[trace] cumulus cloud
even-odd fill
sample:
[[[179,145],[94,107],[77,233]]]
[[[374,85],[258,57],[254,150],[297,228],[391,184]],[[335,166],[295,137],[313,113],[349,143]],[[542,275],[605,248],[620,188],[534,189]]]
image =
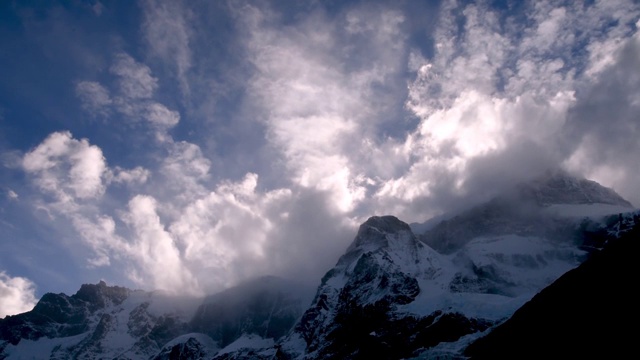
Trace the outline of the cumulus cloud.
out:
[[[631,40],[624,40],[633,30],[639,9],[630,2],[620,1],[613,7],[599,1],[590,6],[539,1],[524,5],[528,11],[523,14],[508,14],[482,4],[464,4],[445,2],[442,7],[439,26],[435,34],[435,55],[427,60],[418,54],[412,57],[412,65],[416,70],[416,78],[410,86],[407,106],[420,120],[420,124],[400,149],[415,160],[408,172],[386,182],[375,194],[379,200],[401,214],[405,208],[415,212],[414,200],[426,205],[425,199],[472,197],[479,192],[489,196],[501,187],[488,184],[505,184],[505,179],[518,180],[531,169],[559,166],[574,150],[570,141],[562,135],[571,122],[567,117],[585,101],[584,96],[593,85],[592,76],[613,61],[601,58],[602,49]],[[488,182],[486,176],[477,178],[479,168],[493,163],[494,180]],[[613,116],[613,104],[599,104],[599,110]],[[606,185],[615,185],[614,177],[598,179]],[[625,93],[633,92],[625,85],[618,90]],[[619,122],[630,124],[623,116],[616,116]],[[432,206],[446,208],[441,202],[433,201]],[[507,159],[501,165],[493,159]],[[465,19],[460,29],[458,19]],[[580,52],[583,47],[590,51]]]
[[[282,153],[296,185],[327,192],[338,210],[345,212],[352,211],[365,196],[367,183],[372,181],[357,160],[359,155],[364,157],[368,148],[359,146],[368,142],[378,144],[377,127],[388,120],[383,116],[399,94],[377,90],[397,87],[394,79],[403,70],[402,54],[405,42],[401,29],[404,18],[398,11],[388,10],[373,13],[364,8],[357,8],[336,19],[330,19],[321,11],[316,12],[292,26],[284,27],[274,24],[271,12],[255,7],[246,7],[242,18],[249,30],[247,45],[256,73],[251,82],[252,95],[261,108],[261,113],[269,114],[262,118],[267,127],[267,140]],[[351,57],[364,55],[365,61],[350,61]],[[370,46],[375,51],[366,51]]]
[[[141,283],[151,277],[153,288],[160,289],[169,289],[174,291],[178,288],[182,291],[194,291],[198,289],[197,283],[186,267],[182,264],[179,252],[170,234],[166,232],[156,211],[156,200],[149,196],[137,195],[128,202],[128,212],[123,215],[123,220],[133,229],[133,239],[127,243],[128,251],[134,256],[138,266],[145,272],[140,275],[134,274],[134,279]]]
[[[85,139],[77,140],[73,138],[70,132],[56,132],[47,137],[43,142],[24,156],[22,164],[25,171],[35,176],[35,181],[40,189],[55,196],[60,201],[65,202],[75,198],[95,198],[101,196],[105,190],[104,180],[106,169],[106,163],[100,148],[92,145]]]
[[[29,311],[34,307],[37,301],[35,297],[35,284],[27,278],[21,277],[11,277],[4,271],[0,271],[0,319],[8,315],[13,315]]]
[[[244,6],[242,19],[248,30],[246,45],[256,71],[250,82],[252,96],[260,111],[257,115],[266,124],[268,143],[281,153],[295,185],[327,192],[338,211],[351,216],[379,211],[393,213],[411,221],[417,221],[451,208],[480,192],[485,198],[497,192],[497,187],[481,188],[480,184],[510,183],[521,180],[543,168],[560,166],[568,155],[566,141],[562,136],[569,113],[592,83],[595,74],[613,61],[602,56],[604,50],[619,47],[633,32],[639,9],[630,2],[620,1],[614,7],[601,2],[588,6],[541,1],[524,4],[522,12],[508,13],[484,3],[462,3],[446,0],[441,7],[435,32],[433,54],[424,54],[410,43],[405,31],[414,27],[399,9],[353,7],[330,19],[320,10],[283,27],[275,14],[262,6]],[[398,112],[387,118],[387,109],[399,98],[405,98],[406,110],[419,121],[413,129],[402,123]],[[495,180],[474,182],[481,164],[492,164]],[[406,69],[415,72],[406,92],[393,86]],[[406,127],[398,136],[381,136],[380,131],[392,124],[397,128]],[[496,159],[508,160],[501,167]]]
[[[114,169],[113,174],[112,181],[116,183],[134,184],[136,183],[140,184],[146,182],[150,176],[150,171],[140,166],[134,168],[129,170],[116,166]]]
[[[76,140],[69,131],[52,133],[43,142],[23,156],[21,165],[33,183],[45,196],[36,202],[36,207],[47,212],[51,219],[59,218],[66,219],[71,227],[79,234],[79,240],[93,250],[95,256],[87,260],[91,266],[105,266],[110,264],[109,253],[111,249],[120,247],[122,240],[115,232],[115,223],[110,216],[102,214],[99,208],[102,203],[102,198],[111,182],[143,182],[148,175],[148,171],[140,167],[128,170],[117,167],[113,170],[109,168],[101,150],[98,146],[90,144],[87,139]]]
[[[265,142],[229,144],[201,144],[179,132],[168,133],[191,114],[178,112],[155,98],[164,73],[125,54],[117,54],[109,72],[117,86],[109,87],[89,80],[76,83],[76,93],[86,111],[101,116],[120,116],[154,134],[158,140],[148,151],[148,162],[125,170],[114,158],[110,167],[99,147],[65,132],[54,133],[22,158],[22,167],[44,195],[39,204],[56,217],[66,219],[82,243],[93,251],[90,266],[114,265],[140,286],[195,293],[217,290],[245,278],[268,273],[315,280],[335,262],[353,236],[358,224],[371,215],[394,214],[406,221],[418,221],[483,200],[510,185],[559,165],[580,171],[629,195],[637,192],[638,114],[640,100],[637,70],[640,57],[637,29],[640,11],[635,3],[621,0],[612,5],[607,0],[584,4],[531,1],[514,13],[482,3],[443,1],[436,25],[422,23],[400,5],[348,6],[327,10],[316,4],[303,13],[283,14],[266,2],[230,4],[231,19],[239,30],[233,37],[248,62],[232,69],[248,80],[237,103],[227,104],[241,123],[213,118],[211,123],[225,121],[227,134],[254,127]],[[184,96],[190,90],[188,71],[208,72],[193,60],[189,17],[202,16],[186,3],[145,1],[143,32],[153,58],[174,69]],[[238,161],[232,173],[217,160],[236,147],[255,148],[264,164]],[[433,47],[415,42],[416,33],[428,28]]]
[[[49,202],[44,197],[38,205],[59,221],[65,219],[78,236],[77,240],[93,252],[86,262],[89,267],[115,266],[127,270],[123,273],[133,282],[146,288],[196,294],[218,290],[244,279],[267,273],[313,281],[333,263],[352,234],[354,223],[338,214],[325,192],[303,188],[295,190],[284,188],[260,190],[258,174],[248,173],[239,181],[223,180],[210,189],[210,164],[197,145],[186,142],[167,143],[168,155],[159,165],[157,174],[140,167],[128,170],[117,167],[110,168],[102,157],[100,177],[96,172],[93,179],[100,179],[100,191],[90,198],[84,197],[87,186],[69,181],[74,172],[72,162],[87,154],[86,147],[101,155],[100,149],[84,140],[77,140],[66,132],[53,134],[24,156],[24,169],[31,175],[35,185],[46,195],[54,195],[65,201]],[[134,185],[146,183],[152,195],[137,194],[133,187],[129,200],[111,210],[105,205],[103,198],[111,186],[122,183]],[[108,199],[109,204],[118,199]]]

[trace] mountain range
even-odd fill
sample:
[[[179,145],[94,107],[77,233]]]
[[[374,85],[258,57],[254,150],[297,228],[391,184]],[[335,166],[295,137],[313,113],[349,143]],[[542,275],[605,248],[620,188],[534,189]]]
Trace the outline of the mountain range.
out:
[[[569,296],[566,291],[593,282],[604,286],[599,294],[616,294],[608,278],[622,276],[614,256],[631,265],[630,251],[620,250],[637,239],[639,214],[627,200],[600,184],[555,170],[533,180],[519,185],[486,202],[435,221],[410,225],[393,216],[372,216],[359,227],[356,237],[336,263],[322,278],[315,294],[299,284],[271,276],[253,280],[202,299],[180,298],[161,292],[147,292],[99,283],[82,285],[75,295],[46,293],[32,311],[0,319],[0,359],[311,359],[401,359],[524,358],[529,353],[523,350],[541,343],[552,344],[554,335],[545,328],[564,329],[552,324],[570,320],[586,331],[591,312],[601,315],[608,303],[587,308],[596,288]],[[565,316],[571,309],[580,311]],[[541,350],[538,355],[553,355]]]

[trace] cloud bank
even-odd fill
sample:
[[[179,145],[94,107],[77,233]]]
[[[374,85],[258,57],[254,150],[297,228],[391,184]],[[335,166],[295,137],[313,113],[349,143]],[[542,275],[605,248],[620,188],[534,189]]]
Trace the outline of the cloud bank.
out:
[[[596,1],[592,4],[533,1],[511,11],[486,4],[445,1],[422,18],[412,15],[410,5],[349,5],[333,8],[310,4],[302,11],[289,13],[268,2],[239,2],[224,7],[233,30],[226,40],[232,44],[233,63],[223,64],[231,73],[226,80],[210,78],[211,88],[201,87],[212,63],[195,59],[207,29],[189,25],[212,10],[200,4],[143,1],[142,37],[147,47],[146,58],[115,49],[101,77],[75,81],[75,94],[85,116],[131,130],[131,141],[145,150],[145,157],[109,158],[104,146],[66,131],[55,132],[23,155],[21,167],[39,195],[32,205],[48,213],[50,221],[64,224],[76,234],[74,241],[93,252],[86,266],[107,267],[140,287],[198,294],[219,290],[243,279],[267,273],[315,281],[334,263],[354,236],[357,225],[371,215],[393,214],[408,222],[418,221],[486,199],[508,185],[560,165],[615,188],[637,205],[640,148],[637,117],[640,104],[640,34],[640,8],[632,1]],[[233,121],[212,117],[199,125],[201,110],[220,105],[220,83],[229,80],[229,88],[242,90],[238,101],[225,103]],[[240,163],[224,149],[251,148],[261,163]],[[224,132],[235,135],[250,128],[261,136],[262,143],[235,136],[225,142],[216,125],[224,123]],[[188,101],[171,102],[164,94],[172,90]],[[210,135],[216,142],[198,141]],[[418,42],[426,33],[430,43]],[[212,131],[199,137],[191,134]]]

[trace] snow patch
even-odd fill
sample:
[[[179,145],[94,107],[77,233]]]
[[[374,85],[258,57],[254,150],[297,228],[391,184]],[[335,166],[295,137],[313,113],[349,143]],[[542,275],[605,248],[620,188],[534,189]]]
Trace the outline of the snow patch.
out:
[[[237,351],[243,349],[259,349],[273,347],[275,341],[271,338],[265,339],[258,335],[254,334],[245,334],[218,352],[216,356]]]

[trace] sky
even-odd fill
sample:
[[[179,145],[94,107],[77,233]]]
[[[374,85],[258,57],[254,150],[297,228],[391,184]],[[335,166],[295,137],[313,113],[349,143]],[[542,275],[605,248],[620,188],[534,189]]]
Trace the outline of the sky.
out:
[[[276,0],[181,1],[175,0],[109,1],[0,1],[0,316],[28,311],[45,292],[74,294],[82,283],[105,282],[135,288],[199,295],[215,292],[246,279],[268,274],[314,283],[331,268],[353,239],[359,225],[370,216],[392,214],[407,222],[418,222],[483,201],[514,183],[559,166],[611,187],[635,205],[640,204],[640,2],[629,0],[583,1],[331,1]]]

